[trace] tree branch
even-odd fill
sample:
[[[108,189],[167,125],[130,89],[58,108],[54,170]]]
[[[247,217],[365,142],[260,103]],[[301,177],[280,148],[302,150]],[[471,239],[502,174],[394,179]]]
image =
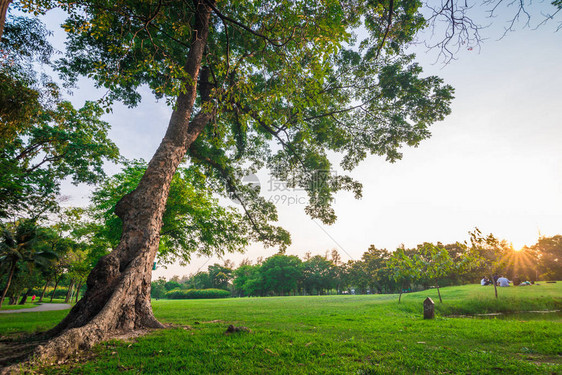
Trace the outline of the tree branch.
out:
[[[379,47],[377,51],[376,58],[374,59],[378,60],[380,54],[384,46],[386,40],[388,36],[392,25],[394,2],[393,0],[390,0],[389,8],[388,13],[387,25],[385,33],[382,40],[381,41]]]
[[[266,237],[262,232],[243,201],[238,194],[234,180],[226,168],[216,161],[206,156],[201,155],[192,144],[188,151],[191,157],[201,161],[207,164],[220,173],[220,174],[227,184],[228,190],[241,205],[244,211],[246,216],[249,220],[252,226],[258,235],[260,239],[265,239]]]
[[[223,14],[208,0],[204,0],[219,18],[220,18],[224,21],[227,21],[235,25],[268,42],[272,45],[277,47],[281,47],[285,46],[288,42],[292,40],[295,32],[294,28],[291,35],[287,40],[283,42],[275,41],[260,33],[253,30],[249,27]]]

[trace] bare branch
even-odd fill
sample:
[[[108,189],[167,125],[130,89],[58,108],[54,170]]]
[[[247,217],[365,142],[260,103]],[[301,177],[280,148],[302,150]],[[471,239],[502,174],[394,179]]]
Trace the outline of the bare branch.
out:
[[[467,2],[469,0],[442,0],[441,5],[437,6],[426,5],[432,14],[428,17],[428,25],[433,37],[437,34],[441,34],[436,43],[426,43],[426,48],[440,50],[436,60],[442,60],[445,64],[454,59],[457,52],[462,48],[472,49],[480,46],[483,39],[480,34],[482,29],[486,28],[490,25],[481,25],[475,21],[470,13],[475,11],[478,7]],[[500,8],[508,11],[507,23],[499,39],[503,38],[516,29],[519,24],[523,28],[530,28],[532,17],[531,6],[535,6],[531,0],[483,0],[481,6],[485,8],[484,11],[489,19],[497,18],[500,13]],[[561,8],[552,3],[557,9],[552,13],[541,13],[542,19],[534,29],[544,25],[561,12]],[[561,30],[562,22],[556,30]]]

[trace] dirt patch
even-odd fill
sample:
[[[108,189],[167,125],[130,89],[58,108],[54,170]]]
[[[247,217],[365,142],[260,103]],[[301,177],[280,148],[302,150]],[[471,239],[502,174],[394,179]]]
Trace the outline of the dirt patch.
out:
[[[249,328],[241,326],[237,327],[233,325],[229,325],[226,331],[225,330],[225,334],[242,333],[250,333],[251,331]]]

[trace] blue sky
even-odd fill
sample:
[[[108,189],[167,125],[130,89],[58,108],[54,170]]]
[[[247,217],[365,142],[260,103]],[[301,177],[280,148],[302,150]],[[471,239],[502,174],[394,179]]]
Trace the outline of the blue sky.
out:
[[[562,97],[561,93],[562,33],[553,31],[555,24],[537,29],[521,29],[500,40],[503,24],[496,19],[494,25],[483,32],[487,38],[480,50],[461,49],[455,60],[446,65],[434,64],[437,54],[419,45],[413,49],[426,73],[437,75],[456,88],[451,116],[433,126],[431,139],[425,141],[417,148],[404,149],[404,159],[392,165],[377,157],[369,157],[351,175],[364,184],[363,199],[355,200],[350,192],[337,194],[335,206],[339,221],[331,226],[325,226],[306,217],[299,192],[270,192],[266,170],[259,174],[263,195],[279,201],[279,223],[292,233],[293,244],[286,252],[303,256],[307,251],[317,255],[334,248],[339,250],[344,259],[359,259],[370,244],[393,250],[402,243],[409,247],[427,241],[448,243],[467,239],[467,232],[476,227],[512,242],[515,248],[534,243],[540,233],[548,236],[562,233]],[[105,119],[113,126],[110,135],[125,157],[150,159],[165,131],[171,111],[164,102],[156,103],[147,92],[141,105],[133,110],[119,105]],[[194,257],[193,263],[186,267],[175,265],[154,272],[154,277],[189,274],[221,260]],[[71,197],[70,204],[85,205],[91,188],[66,184],[63,193]],[[226,255],[237,262],[246,257],[254,260],[260,256],[267,257],[275,253],[276,249],[265,249],[259,244],[254,244],[243,254]],[[73,99],[77,104],[100,94],[89,82],[83,80]],[[46,17],[52,29],[62,18],[56,12]],[[62,49],[61,34],[57,32],[54,41]],[[116,172],[115,167],[108,166],[108,172]]]

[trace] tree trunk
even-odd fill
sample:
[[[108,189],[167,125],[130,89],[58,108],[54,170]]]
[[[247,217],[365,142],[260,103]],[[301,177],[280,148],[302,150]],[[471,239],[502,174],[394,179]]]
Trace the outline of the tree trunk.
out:
[[[442,298],[440,292],[440,291],[438,283],[436,283],[438,294],[440,302],[441,304],[442,302]]]
[[[399,295],[399,304],[401,301],[402,289],[401,288]]]
[[[150,301],[150,294],[152,267],[158,248],[163,215],[172,178],[177,168],[182,161],[189,147],[213,117],[214,113],[206,111],[199,112],[190,122],[193,107],[197,94],[197,78],[206,83],[209,75],[208,69],[204,69],[199,73],[209,29],[210,9],[202,0],[197,3],[193,39],[184,68],[189,77],[184,91],[178,95],[176,106],[172,114],[167,131],[138,186],[134,191],[123,197],[116,206],[115,212],[123,221],[123,230],[119,245],[109,254],[101,258],[88,277],[86,282],[87,288],[83,297],[57,326],[47,333],[53,337],[44,345],[37,347],[35,357],[37,361],[63,359],[77,350],[86,349],[120,331],[128,331],[141,328],[161,328],[165,327],[154,317]]]
[[[10,298],[9,304],[12,305],[16,305],[18,300],[21,293],[21,292],[16,293],[18,294],[14,293]]]
[[[38,302],[41,303],[43,299],[46,292],[46,290],[51,280],[51,278],[49,278],[46,283],[43,289],[42,293]]]
[[[56,278],[55,276],[55,283],[53,291],[51,293],[50,303],[52,303],[56,290],[58,286],[58,284],[60,280],[60,275],[59,278]]]
[[[2,306],[2,304],[5,298],[11,283],[13,276],[14,275],[17,263],[15,261],[11,266],[9,276],[4,290],[2,294],[2,296],[0,300],[0,309]]]
[[[31,292],[33,288],[31,287],[29,288],[28,288],[27,292],[23,294],[21,301],[20,299],[19,305],[24,305],[26,303],[27,299]]]
[[[492,276],[491,280],[492,280],[494,288],[495,294],[495,298],[498,299],[497,286],[497,281],[493,279],[495,278]]]
[[[72,295],[73,288],[75,283],[74,280],[71,280],[71,283],[70,283],[68,288],[66,297],[64,302],[67,303],[69,303],[71,299]]]
[[[3,32],[9,6],[12,1],[13,0],[0,0],[0,41],[2,40]]]
[[[82,280],[80,279],[77,287],[76,290],[75,303],[77,303],[79,299],[80,289],[82,285]]]

